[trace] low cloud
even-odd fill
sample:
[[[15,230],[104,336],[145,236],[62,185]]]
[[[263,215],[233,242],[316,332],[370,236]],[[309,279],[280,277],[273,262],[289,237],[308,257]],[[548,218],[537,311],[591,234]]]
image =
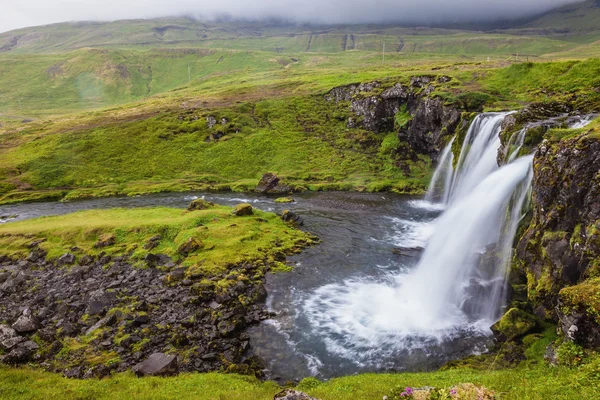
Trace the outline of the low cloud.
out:
[[[0,13],[0,32],[23,27],[69,21],[108,21],[121,19],[148,18],[185,15],[207,20],[225,17],[236,19],[280,19],[300,23],[332,24],[367,23],[437,24],[442,23],[483,22],[527,17],[562,5],[579,2],[582,0],[249,0],[47,0],[4,0]]]

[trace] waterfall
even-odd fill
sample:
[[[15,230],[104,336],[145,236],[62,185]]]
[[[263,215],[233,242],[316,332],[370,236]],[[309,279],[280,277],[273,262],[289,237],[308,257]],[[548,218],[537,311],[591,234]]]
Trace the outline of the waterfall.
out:
[[[437,169],[436,169],[426,195],[425,200],[429,202],[433,202],[440,198],[442,204],[446,204],[448,200],[450,187],[453,177],[453,163],[454,157],[451,149],[455,139],[454,137],[445,148],[442,153]]]
[[[498,151],[501,145],[499,135],[506,113],[485,113],[475,118],[465,137],[456,170],[452,169],[451,143],[445,148],[428,194],[429,199],[439,199],[446,204],[446,209],[435,223],[435,229],[418,264],[410,271],[398,272],[389,282],[353,280],[321,287],[305,303],[306,313],[317,334],[323,337],[329,351],[364,360],[372,349],[384,347],[390,349],[413,348],[469,336],[475,331],[482,335],[490,335],[489,328],[501,315],[506,297],[506,283],[512,244],[532,180],[532,156],[516,158],[524,138],[524,131],[514,138],[512,146],[517,149],[509,152],[509,164],[499,167],[497,163]]]

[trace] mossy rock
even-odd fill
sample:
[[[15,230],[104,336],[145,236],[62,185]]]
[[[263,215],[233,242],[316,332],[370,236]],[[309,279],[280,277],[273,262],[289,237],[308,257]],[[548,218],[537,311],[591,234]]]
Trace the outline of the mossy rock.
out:
[[[296,201],[291,197],[280,197],[282,198],[277,198],[275,201],[275,203],[293,203]]]
[[[206,201],[203,199],[197,199],[193,201],[192,201],[186,210],[191,211],[204,210],[209,209],[215,206],[215,204],[211,202]]]
[[[194,238],[189,238],[183,243],[178,247],[178,253],[183,255],[187,255],[192,253],[198,250],[203,247],[203,243],[198,240]]]
[[[500,320],[491,327],[491,329],[499,341],[511,341],[516,339],[522,337],[537,327],[537,321],[535,317],[517,308],[511,308]]]
[[[242,203],[237,205],[236,205],[233,211],[233,214],[237,216],[246,216],[251,215],[253,214],[253,210],[252,206],[248,203]]]

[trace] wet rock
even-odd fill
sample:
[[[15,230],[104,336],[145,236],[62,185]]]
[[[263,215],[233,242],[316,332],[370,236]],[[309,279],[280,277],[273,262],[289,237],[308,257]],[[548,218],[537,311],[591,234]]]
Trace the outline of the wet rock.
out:
[[[194,238],[188,238],[187,240],[178,247],[178,253],[182,255],[188,255],[198,250],[203,247],[203,246],[202,242]]]
[[[116,236],[113,234],[104,234],[99,237],[99,238],[97,242],[95,243],[94,247],[97,248],[101,248],[113,246],[116,242]]]
[[[18,319],[12,326],[15,331],[22,334],[33,332],[37,330],[37,323],[30,309],[26,308],[23,313]]]
[[[279,393],[274,396],[274,400],[319,400],[316,398],[310,397],[309,395],[303,392],[291,389],[287,389]]]
[[[138,376],[174,376],[179,373],[179,369],[176,356],[172,355],[168,355],[161,353],[154,353],[148,357],[145,361],[134,366],[132,370]]]
[[[229,337],[233,335],[237,331],[244,327],[244,321],[242,315],[238,315],[224,321],[220,321],[217,327],[221,335],[225,337]]]
[[[598,229],[600,216],[600,139],[591,135],[582,134],[578,136],[561,140],[544,140],[539,146],[534,159],[534,176],[532,186],[532,203],[531,222],[520,239],[516,251],[516,258],[523,267],[520,272],[530,288],[529,295],[539,318],[558,320],[557,309],[560,289],[580,283],[588,276],[598,274],[597,260],[600,256],[600,229]]]
[[[253,213],[253,209],[251,205],[247,203],[242,203],[237,205],[236,205],[233,211],[233,214],[237,216],[245,216],[252,215]]]
[[[275,203],[293,203],[296,201],[291,197],[283,197],[275,199]]]
[[[496,323],[490,328],[499,341],[511,341],[525,335],[537,327],[537,320],[531,315],[523,311],[516,308],[512,308]]]
[[[95,259],[91,256],[89,255],[85,255],[80,258],[79,263],[80,265],[85,266],[91,264],[94,260]]]
[[[75,263],[75,255],[74,255],[70,253],[66,253],[58,258],[57,263],[60,266],[71,265]]]
[[[255,189],[256,192],[265,193],[278,194],[278,193],[282,194],[291,192],[291,188],[288,186],[282,183],[279,177],[273,173],[265,173],[261,179]]]
[[[396,255],[410,257],[418,257],[423,253],[424,249],[425,248],[419,247],[399,247],[392,249],[392,253]]]
[[[259,182],[255,189],[256,192],[265,193],[266,193],[277,186],[280,180],[274,173],[265,173]]]
[[[284,210],[281,216],[281,219],[286,222],[300,226],[301,224],[302,226],[304,222],[302,218],[295,213],[289,210]]]
[[[209,202],[203,199],[197,199],[193,201],[192,201],[188,207],[187,210],[189,211],[193,211],[209,209],[215,206],[215,204],[211,202]]]
[[[86,330],[85,335],[89,335],[96,331],[97,330],[106,326],[110,326],[115,324],[117,320],[115,314],[112,314],[101,319],[91,327],[90,328]]]

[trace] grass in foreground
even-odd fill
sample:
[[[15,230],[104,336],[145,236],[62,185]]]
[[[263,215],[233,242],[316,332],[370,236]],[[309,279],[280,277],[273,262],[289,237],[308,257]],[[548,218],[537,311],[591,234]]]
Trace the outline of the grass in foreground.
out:
[[[442,388],[468,382],[484,386],[495,391],[497,399],[591,399],[597,399],[600,394],[600,358],[594,358],[580,368],[552,367],[540,364],[500,371],[480,371],[464,369],[427,373],[385,374],[368,374],[339,378],[323,383],[308,377],[297,388],[323,400],[346,400],[351,399],[380,400],[395,388],[432,386]],[[205,374],[183,374],[174,378],[149,378],[139,379],[131,374],[120,374],[105,380],[69,380],[58,375],[27,368],[19,369],[0,367],[0,397],[4,399],[46,399],[50,398],[73,399],[192,399],[201,400],[226,399],[271,400],[280,389],[274,382],[260,382],[253,378],[215,373]]]

